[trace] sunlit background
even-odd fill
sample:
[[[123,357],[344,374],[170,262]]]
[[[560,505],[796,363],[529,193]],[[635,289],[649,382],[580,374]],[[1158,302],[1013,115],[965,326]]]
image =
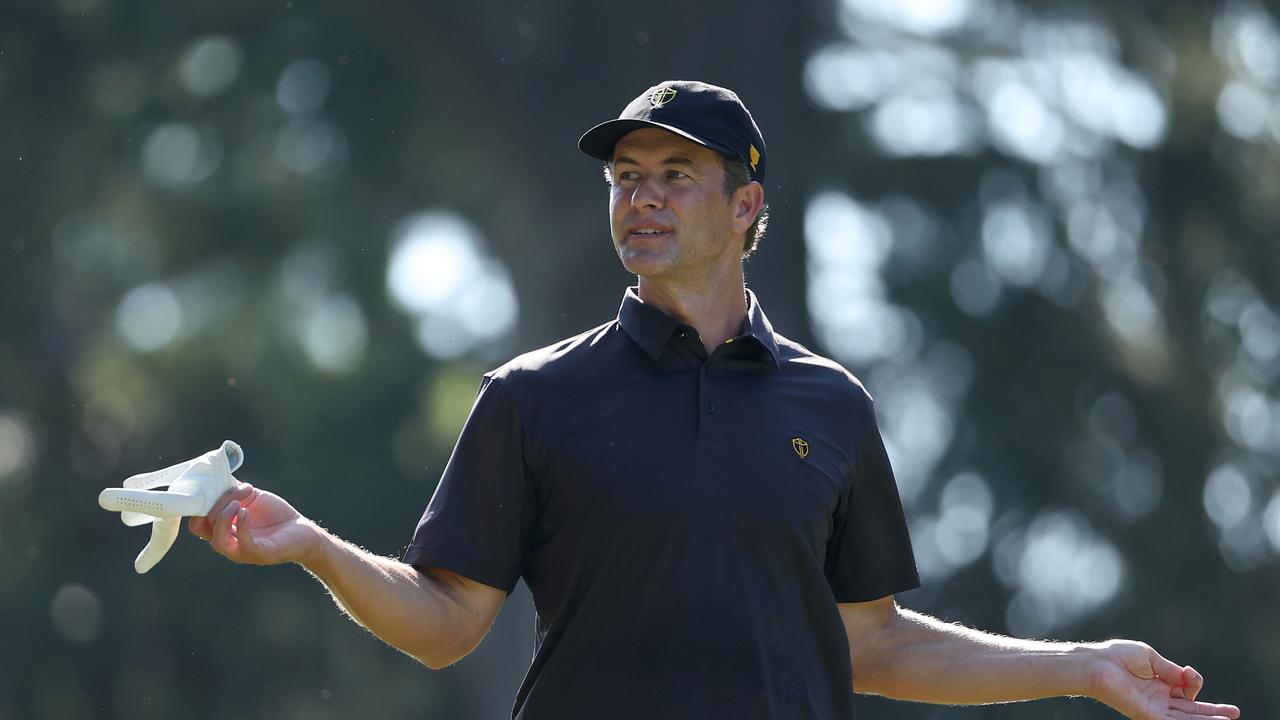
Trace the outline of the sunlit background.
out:
[[[150,575],[134,576],[130,562],[147,538],[95,506],[100,488],[236,439],[247,451],[241,478],[276,491],[340,535],[382,554],[400,553],[433,489],[483,373],[514,355],[610,319],[629,280],[612,257],[599,167],[574,149],[577,135],[662,78],[697,78],[733,87],[752,109],[769,142],[771,231],[746,273],[779,331],[844,362],[871,390],[908,514],[924,587],[899,601],[946,618],[1027,637],[1138,637],[1205,672],[1209,697],[1237,702],[1255,719],[1280,714],[1280,707],[1280,409],[1280,12],[1260,2],[1173,3],[1146,9],[1092,0],[1059,6],[1009,0],[748,0],[720,8],[661,0],[643,8],[577,3],[377,3],[366,9],[329,1],[165,6],[133,0],[17,1],[0,7],[0,660],[0,718],[392,717],[504,717],[532,652],[532,607],[521,587],[478,652],[452,669],[431,674],[351,625],[301,570],[232,568],[187,534]],[[862,698],[859,714],[879,718],[1103,718],[1115,715],[1082,700],[993,708],[934,708]]]

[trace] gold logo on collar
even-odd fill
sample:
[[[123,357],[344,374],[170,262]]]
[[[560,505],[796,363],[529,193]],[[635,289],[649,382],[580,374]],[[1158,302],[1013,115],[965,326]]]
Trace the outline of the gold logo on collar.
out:
[[[806,458],[809,453],[809,443],[800,437],[794,437],[792,440],[792,445],[795,452],[801,459]]]
[[[657,90],[651,94],[649,100],[652,106],[656,108],[662,107],[670,102],[676,96],[677,92],[675,89],[668,87]]]

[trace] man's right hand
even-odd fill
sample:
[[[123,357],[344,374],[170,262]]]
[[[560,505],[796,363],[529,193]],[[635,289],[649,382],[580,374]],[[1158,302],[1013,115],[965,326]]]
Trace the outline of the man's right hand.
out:
[[[261,565],[295,562],[302,563],[319,548],[323,531],[279,496],[244,483],[222,494],[207,516],[189,518],[188,527],[192,533],[209,542],[215,551],[234,562]]]

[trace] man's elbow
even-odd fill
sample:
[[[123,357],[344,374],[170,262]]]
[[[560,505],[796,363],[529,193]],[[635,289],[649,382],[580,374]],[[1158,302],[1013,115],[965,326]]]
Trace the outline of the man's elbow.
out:
[[[462,652],[456,649],[437,649],[429,651],[416,653],[410,653],[412,657],[430,670],[441,670],[454,664],[470,653],[471,647]]]
[[[414,655],[413,657],[420,663],[431,670],[440,670],[450,666],[462,658],[459,656],[428,655]]]
[[[468,631],[463,633],[459,633],[443,646],[437,646],[426,650],[410,653],[416,660],[431,670],[439,670],[453,665],[468,655],[477,647],[484,636],[483,632],[477,633],[472,631]]]
[[[454,664],[471,653],[488,633],[507,593],[437,568],[415,568],[432,611],[419,622],[410,623],[421,630],[414,633],[416,643],[401,649],[430,669],[438,670]]]

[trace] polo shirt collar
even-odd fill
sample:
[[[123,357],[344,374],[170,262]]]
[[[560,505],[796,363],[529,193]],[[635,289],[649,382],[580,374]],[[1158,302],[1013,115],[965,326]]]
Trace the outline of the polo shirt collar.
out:
[[[659,359],[672,337],[683,324],[655,307],[645,303],[638,297],[638,288],[633,286],[626,289],[618,315],[618,321],[622,328],[641,349],[655,361]],[[775,368],[780,367],[779,352],[775,334],[754,293],[748,288],[746,294],[748,307],[740,337],[752,337],[767,352]]]
[[[775,369],[780,367],[780,357],[775,334],[771,324],[760,306],[755,295],[750,289],[746,289],[748,307],[747,318],[744,324],[743,334],[754,338],[767,350],[773,362]]]

